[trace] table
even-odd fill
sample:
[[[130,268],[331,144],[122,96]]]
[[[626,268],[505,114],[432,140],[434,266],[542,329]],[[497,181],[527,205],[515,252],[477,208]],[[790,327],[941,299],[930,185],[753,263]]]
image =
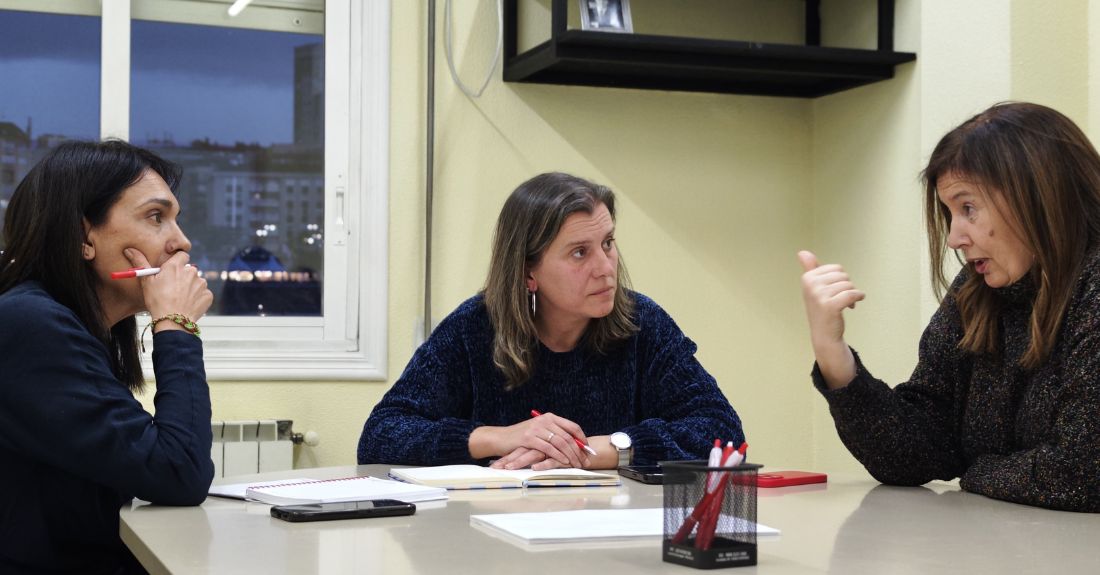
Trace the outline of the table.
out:
[[[624,479],[623,487],[452,491],[448,502],[420,503],[414,516],[292,524],[271,518],[268,505],[210,497],[199,508],[161,507],[137,502],[121,511],[121,538],[151,573],[197,574],[414,573],[540,574],[573,575],[580,573],[693,573],[691,568],[662,562],[659,540],[572,548],[531,546],[510,542],[470,526],[470,514],[588,509],[661,507],[661,488]],[[1035,572],[1100,573],[1100,516],[1046,510],[1002,502],[960,491],[955,482],[934,482],[922,487],[887,487],[862,474],[831,474],[828,484],[759,490],[759,522],[782,530],[779,537],[761,537],[758,544],[758,566],[738,568],[733,573],[793,574],[797,573],[894,574],[952,572],[1001,574]],[[331,478],[364,475],[385,476],[388,466],[367,465],[296,470],[224,479],[218,482],[250,482],[294,477]]]

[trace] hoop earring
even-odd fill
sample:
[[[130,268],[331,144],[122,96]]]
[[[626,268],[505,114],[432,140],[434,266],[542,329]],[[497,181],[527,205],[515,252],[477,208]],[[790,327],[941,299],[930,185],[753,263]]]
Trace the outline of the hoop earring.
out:
[[[537,305],[537,296],[535,292],[528,290],[530,308],[532,317],[536,317]]]

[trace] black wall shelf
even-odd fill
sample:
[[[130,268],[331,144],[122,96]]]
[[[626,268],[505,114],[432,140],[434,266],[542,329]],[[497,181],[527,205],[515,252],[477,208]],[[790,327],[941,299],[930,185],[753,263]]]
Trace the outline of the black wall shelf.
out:
[[[806,45],[793,45],[576,30],[567,29],[567,0],[551,0],[551,39],[522,53],[517,53],[518,0],[506,0],[504,12],[504,81],[518,82],[803,97],[812,98],[891,78],[896,65],[915,60],[916,54],[893,51],[893,0],[878,0],[878,50],[821,47],[820,39],[819,0],[806,0]]]

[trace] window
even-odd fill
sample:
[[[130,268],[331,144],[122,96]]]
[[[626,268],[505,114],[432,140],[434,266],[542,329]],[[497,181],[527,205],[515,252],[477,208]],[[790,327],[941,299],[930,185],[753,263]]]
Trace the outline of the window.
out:
[[[185,167],[180,189],[181,223],[193,242],[192,259],[207,276],[216,302],[202,322],[207,372],[210,379],[384,379],[388,138],[389,1],[377,0],[255,0],[236,17],[226,15],[230,0],[152,0],[105,2],[97,0],[57,0],[50,10],[82,15],[92,22],[97,46],[81,49],[98,67],[96,80],[103,103],[93,114],[100,127],[79,137],[120,137],[149,148]],[[0,9],[41,10],[36,0],[0,0]],[[66,49],[73,50],[71,36],[52,27],[33,36],[64,39]],[[0,77],[7,79],[6,39],[0,29]],[[38,76],[25,80],[29,93],[41,92]],[[75,16],[34,14],[40,18],[71,18]],[[316,208],[296,210],[293,201]],[[51,106],[43,114],[57,114]]]
[[[193,242],[192,261],[205,273],[216,300],[210,315],[241,316],[321,316],[325,247],[323,241],[305,242],[306,226],[276,206],[294,193],[293,183],[302,176],[324,177],[324,37],[320,30],[264,30],[133,19],[131,31],[131,140],[183,166],[188,177],[180,184],[181,224]],[[227,180],[257,187],[241,210],[251,217],[246,221],[226,217],[219,195],[230,200],[229,211],[235,208],[236,185],[218,185]],[[203,183],[226,192],[212,196],[200,192]],[[324,203],[324,190],[315,191],[315,200]],[[323,214],[319,214],[313,224],[323,224]]]
[[[97,1],[74,7],[83,9],[70,14],[47,13],[5,9],[10,7],[0,2],[0,164],[0,238],[7,206],[14,189],[30,169],[50,148],[67,139],[94,139],[99,133],[100,24]],[[0,250],[5,248],[0,240]]]

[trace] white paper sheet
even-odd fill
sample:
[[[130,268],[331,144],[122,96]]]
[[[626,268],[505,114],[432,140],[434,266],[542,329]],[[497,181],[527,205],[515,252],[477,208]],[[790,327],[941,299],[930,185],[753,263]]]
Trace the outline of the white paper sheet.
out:
[[[471,515],[470,520],[472,525],[485,527],[502,532],[532,544],[557,543],[577,541],[611,541],[647,538],[658,539],[663,536],[664,522],[664,510],[660,508],[637,509],[583,510],[552,512],[492,514],[488,515]],[[779,530],[760,524],[755,524],[757,536],[772,536],[780,534]],[[752,529],[751,523],[746,527]]]

